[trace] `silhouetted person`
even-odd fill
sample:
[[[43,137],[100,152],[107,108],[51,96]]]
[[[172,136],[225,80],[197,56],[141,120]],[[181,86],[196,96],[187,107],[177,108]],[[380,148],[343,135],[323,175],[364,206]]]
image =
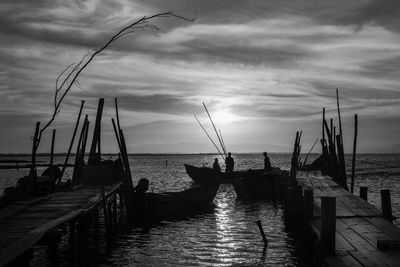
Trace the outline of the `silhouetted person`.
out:
[[[218,162],[218,160],[216,157],[215,160],[213,164],[213,167],[214,171],[219,172],[217,173],[221,172],[221,170],[220,166]]]
[[[145,178],[141,178],[138,183],[135,187],[134,189],[136,193],[143,194],[148,190],[149,186],[149,180]]]
[[[225,160],[226,170],[226,172],[233,172],[234,166],[234,161],[232,157],[231,158],[231,154],[229,151],[228,155]]]
[[[264,170],[269,171],[273,170],[272,169],[271,163],[269,158],[267,152],[265,152],[263,153],[264,157]]]

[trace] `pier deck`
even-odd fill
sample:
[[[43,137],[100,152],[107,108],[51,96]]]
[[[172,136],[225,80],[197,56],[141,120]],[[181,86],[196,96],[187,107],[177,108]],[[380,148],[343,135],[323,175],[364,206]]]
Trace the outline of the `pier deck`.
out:
[[[47,196],[26,202],[17,203],[6,208],[0,211],[0,266],[4,266],[21,255],[40,240],[51,230],[64,223],[77,219],[82,215],[84,215],[99,207],[103,202],[100,186],[86,186],[67,191],[53,193]],[[104,187],[106,200],[118,192],[120,185],[120,184],[109,185]]]
[[[304,172],[299,172],[297,176],[297,183],[304,189],[312,189],[314,193],[314,214],[310,224],[315,234],[320,238],[321,220],[321,197],[325,196],[332,197],[336,197],[336,233],[335,256],[327,256],[322,259],[327,266],[400,266],[400,229],[382,217],[381,211],[360,197],[352,194],[335,183],[330,177]],[[391,244],[391,248],[386,250],[378,249],[378,240]]]

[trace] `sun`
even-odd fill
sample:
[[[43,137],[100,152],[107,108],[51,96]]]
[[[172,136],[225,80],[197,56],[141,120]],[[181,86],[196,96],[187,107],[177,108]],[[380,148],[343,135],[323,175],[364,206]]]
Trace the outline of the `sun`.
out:
[[[239,120],[239,117],[236,116],[229,112],[225,111],[217,111],[219,112],[214,112],[211,114],[213,121],[217,124],[226,124]]]

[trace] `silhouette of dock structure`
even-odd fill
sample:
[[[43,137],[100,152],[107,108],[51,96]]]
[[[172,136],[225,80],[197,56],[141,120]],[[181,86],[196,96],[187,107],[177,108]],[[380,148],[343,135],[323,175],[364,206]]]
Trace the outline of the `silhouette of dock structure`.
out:
[[[285,195],[287,214],[286,220],[294,231],[299,241],[302,261],[302,266],[333,266],[337,267],[346,266],[400,266],[400,229],[391,223],[393,218],[391,214],[385,218],[385,214],[361,197],[350,193],[328,176],[323,175],[319,172],[298,172],[294,184],[286,188]]]
[[[85,235],[85,226],[88,227],[88,222],[97,214],[99,209],[106,207],[108,212],[108,221],[106,227],[114,221],[117,214],[116,205],[121,183],[104,186],[103,196],[100,186],[82,186],[69,191],[58,192],[39,198],[24,202],[16,203],[2,210],[0,217],[0,266],[4,266],[16,260],[24,261],[23,256],[32,246],[44,240],[49,240],[48,235],[59,226],[66,223],[77,224],[78,235]]]

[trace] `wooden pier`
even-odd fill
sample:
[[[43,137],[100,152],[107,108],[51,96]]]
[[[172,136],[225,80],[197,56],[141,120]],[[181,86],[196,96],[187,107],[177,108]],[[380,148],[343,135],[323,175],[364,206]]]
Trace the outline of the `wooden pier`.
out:
[[[106,220],[105,225],[108,231],[116,221],[117,211],[116,207],[118,196],[121,204],[120,183],[115,184],[102,187],[98,185],[94,186],[78,186],[68,191],[58,192],[51,194],[41,198],[32,199],[29,201],[16,203],[2,210],[0,216],[0,266],[4,266],[10,264],[18,266],[28,264],[29,259],[23,259],[26,252],[30,250],[32,246],[43,240],[50,240],[47,236],[60,225],[67,223],[73,224],[77,223],[78,236],[87,234],[84,226],[88,227],[91,220],[98,215],[98,210],[102,208],[106,216],[104,216]]]
[[[382,218],[382,212],[362,198],[352,194],[340,186],[329,177],[322,175],[318,172],[298,172],[294,181],[290,181],[284,188],[285,201],[288,212],[287,220],[296,233],[300,247],[303,266],[394,266],[400,266],[400,229],[391,223],[391,218]]]

